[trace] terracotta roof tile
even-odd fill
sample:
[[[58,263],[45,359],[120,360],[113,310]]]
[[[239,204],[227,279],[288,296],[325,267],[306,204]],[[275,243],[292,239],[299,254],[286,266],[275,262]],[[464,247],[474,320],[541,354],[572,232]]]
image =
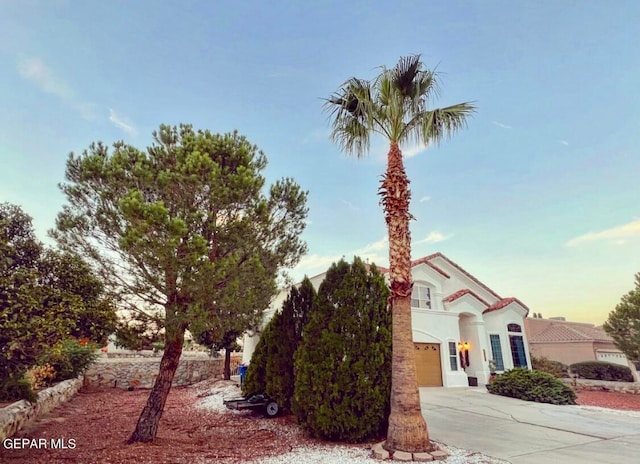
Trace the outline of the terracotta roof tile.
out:
[[[557,343],[583,341],[585,342],[600,341],[612,342],[612,338],[607,335],[603,330],[587,324],[559,322],[551,324],[548,328],[532,337],[529,342],[538,343]]]
[[[470,295],[474,297],[481,302],[486,306],[489,306],[487,302],[481,298],[476,294],[472,291],[468,289],[462,289],[444,298],[443,297],[443,302],[452,302],[466,295]]]
[[[446,278],[450,278],[450,276],[445,272],[434,264],[428,261],[430,260],[433,255],[431,255],[427,257],[420,258],[411,262],[411,264],[412,268],[420,264],[426,264],[437,272],[444,276]]]
[[[483,313],[495,311],[502,309],[512,303],[517,303],[521,306],[526,310],[528,315],[529,308],[516,298],[511,297],[507,298],[501,299],[492,305],[487,308]]]

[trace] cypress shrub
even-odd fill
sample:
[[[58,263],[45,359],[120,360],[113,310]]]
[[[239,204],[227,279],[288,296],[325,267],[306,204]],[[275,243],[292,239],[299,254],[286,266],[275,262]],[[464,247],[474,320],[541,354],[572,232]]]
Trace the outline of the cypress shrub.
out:
[[[588,361],[572,364],[570,367],[572,373],[577,374],[582,378],[586,379],[610,381],[618,381],[633,382],[633,376],[629,367],[601,361]]]
[[[352,266],[343,260],[331,266],[320,288],[309,322],[304,331],[302,342],[295,354],[295,373],[294,412],[303,426],[312,436],[332,440],[361,441],[384,434],[387,427],[391,379],[391,315],[387,308],[388,290],[383,277],[373,265],[369,272],[362,261],[356,257]]]
[[[275,314],[265,329],[257,345],[249,366],[243,389],[243,394],[256,393],[265,393],[276,400],[282,410],[291,410],[294,390],[294,354],[298,347],[315,297],[315,291],[309,279],[305,277],[299,288],[293,287],[279,312]]]
[[[294,355],[301,340],[316,293],[309,279],[305,277],[299,288],[293,287],[283,305],[279,318],[275,322],[271,335],[273,339],[266,362],[265,375],[265,391],[272,398],[276,400],[282,409],[291,411],[292,405],[292,400],[294,393]]]
[[[575,404],[576,396],[575,392],[562,381],[551,374],[539,371],[524,369],[526,368],[516,368],[497,375],[493,380],[488,387],[490,393],[530,401],[560,405]]]

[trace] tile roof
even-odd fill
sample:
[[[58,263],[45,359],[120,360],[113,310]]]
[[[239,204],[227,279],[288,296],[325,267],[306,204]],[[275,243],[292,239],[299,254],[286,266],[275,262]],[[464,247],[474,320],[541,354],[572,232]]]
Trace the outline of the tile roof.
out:
[[[521,306],[529,313],[529,308],[516,298],[511,297],[502,299],[501,299],[492,305],[487,308],[484,312],[485,313],[502,309],[512,303],[517,303]]]
[[[441,269],[429,261],[433,255],[431,255],[426,257],[420,258],[411,262],[411,266],[412,268],[420,264],[425,264],[427,265],[442,275],[446,278],[450,278],[450,276],[445,272]]]
[[[475,293],[472,291],[468,289],[462,289],[444,298],[443,297],[443,302],[452,302],[466,295],[470,295],[474,297],[486,306],[489,306],[487,302],[481,298]]]
[[[612,338],[608,336],[604,330],[588,324],[559,322],[550,324],[546,329],[532,337],[528,342],[539,343],[552,343],[575,342],[579,341],[588,342],[599,341],[608,342],[612,342]]]

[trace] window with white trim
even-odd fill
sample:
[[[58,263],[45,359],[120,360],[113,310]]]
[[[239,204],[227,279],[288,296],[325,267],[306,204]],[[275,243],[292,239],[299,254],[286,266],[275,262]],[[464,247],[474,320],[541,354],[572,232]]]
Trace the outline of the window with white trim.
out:
[[[490,334],[490,342],[492,354],[492,358],[495,363],[495,369],[498,371],[504,371],[504,363],[503,359],[502,352],[500,337],[498,334]]]
[[[514,367],[522,367],[526,368],[528,367],[523,338],[522,334],[522,327],[518,324],[508,324],[507,329],[509,333],[509,340],[513,363]]]
[[[412,308],[431,309],[431,303],[430,288],[423,285],[418,284],[414,284],[411,297],[411,304]]]
[[[451,341],[449,342],[448,343],[449,355],[450,365],[451,371],[457,371],[458,369],[457,354],[457,350],[456,343],[452,341]]]

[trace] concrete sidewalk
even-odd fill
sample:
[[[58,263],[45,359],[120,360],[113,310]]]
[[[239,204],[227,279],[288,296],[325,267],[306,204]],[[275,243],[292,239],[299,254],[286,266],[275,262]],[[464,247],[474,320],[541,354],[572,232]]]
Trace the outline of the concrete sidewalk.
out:
[[[514,464],[573,464],[598,463],[635,464],[640,462],[640,412],[624,412],[577,406],[559,406],[518,400],[490,394],[483,388],[420,388],[422,410],[428,424],[431,438],[438,442],[504,459]]]

